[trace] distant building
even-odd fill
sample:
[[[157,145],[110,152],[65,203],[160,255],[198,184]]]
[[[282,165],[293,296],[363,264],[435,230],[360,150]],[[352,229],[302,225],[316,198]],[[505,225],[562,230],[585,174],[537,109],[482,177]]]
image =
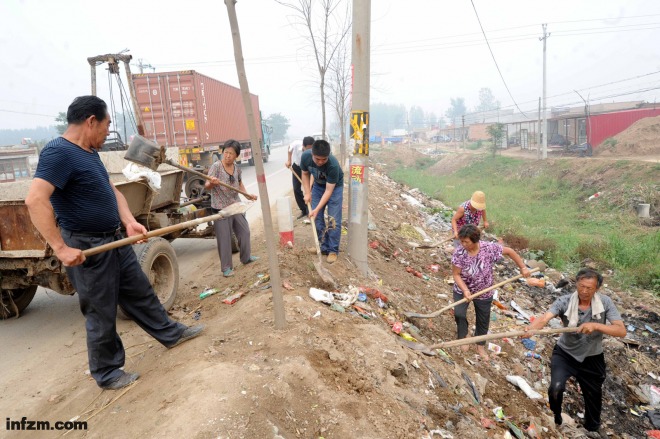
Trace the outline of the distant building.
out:
[[[6,147],[0,147],[0,183],[32,178],[31,166],[31,162],[34,162],[37,157],[37,148],[27,148],[20,146],[8,146]]]

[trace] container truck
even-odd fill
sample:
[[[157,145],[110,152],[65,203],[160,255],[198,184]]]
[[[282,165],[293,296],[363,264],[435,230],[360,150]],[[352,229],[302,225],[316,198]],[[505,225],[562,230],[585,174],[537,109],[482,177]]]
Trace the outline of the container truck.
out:
[[[205,172],[211,164],[221,158],[220,146],[229,139],[235,139],[241,143],[240,162],[254,165],[250,135],[240,89],[204,75],[192,70],[139,74],[132,75],[138,105],[145,132],[144,136],[166,147],[179,147],[179,164]],[[251,99],[263,160],[267,163],[270,152],[270,134],[273,130],[262,122],[258,96],[251,94]],[[197,197],[203,190],[203,180],[192,177],[186,183],[186,196]]]

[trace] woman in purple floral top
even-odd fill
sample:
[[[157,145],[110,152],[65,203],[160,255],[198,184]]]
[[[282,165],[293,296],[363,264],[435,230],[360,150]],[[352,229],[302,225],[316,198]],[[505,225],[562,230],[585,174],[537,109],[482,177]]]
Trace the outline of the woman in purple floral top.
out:
[[[472,295],[493,285],[493,270],[495,262],[505,255],[511,258],[519,267],[524,277],[530,277],[530,272],[519,255],[512,249],[493,242],[480,242],[480,229],[471,223],[462,227],[458,234],[461,246],[456,249],[452,257],[452,271],[454,280],[453,297],[454,302],[465,298],[469,301],[454,307],[454,314],[457,327],[457,338],[461,339],[466,337],[468,333],[467,310],[471,301],[475,304],[476,328],[474,336],[486,335],[489,328],[491,303],[494,292],[490,291],[472,300]],[[485,342],[478,342],[476,351],[487,361],[488,356],[484,348]],[[462,349],[467,352],[469,345],[463,345]]]
[[[205,183],[205,188],[211,192],[211,207],[217,212],[234,203],[239,202],[238,192],[221,186],[221,182],[246,192],[242,179],[241,168],[234,163],[240,152],[240,143],[235,140],[228,140],[224,145],[222,150],[223,154],[222,159],[216,162],[209,168],[208,175],[213,178]],[[236,235],[239,245],[241,262],[245,264],[256,261],[257,257],[251,255],[250,236],[249,224],[243,214],[238,214],[214,222],[214,227],[217,245],[221,263],[221,268],[224,276],[229,277],[234,275],[233,267],[231,237],[232,231]],[[249,195],[248,199],[253,201],[257,199],[257,195]]]
[[[472,196],[471,199],[461,204],[452,218],[452,228],[454,232],[454,235],[457,239],[459,231],[465,224],[471,224],[478,226],[483,216],[483,222],[484,228],[488,228],[489,226],[486,215],[486,211],[485,194],[480,191],[475,191]],[[456,242],[454,247],[458,247],[458,243]]]

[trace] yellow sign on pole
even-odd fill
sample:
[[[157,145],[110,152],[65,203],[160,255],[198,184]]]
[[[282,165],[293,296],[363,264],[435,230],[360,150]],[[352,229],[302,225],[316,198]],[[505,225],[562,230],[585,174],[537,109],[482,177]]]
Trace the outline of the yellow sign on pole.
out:
[[[351,112],[350,125],[350,137],[354,143],[354,154],[369,155],[369,133],[368,129],[369,123],[369,114],[368,112],[356,110]]]

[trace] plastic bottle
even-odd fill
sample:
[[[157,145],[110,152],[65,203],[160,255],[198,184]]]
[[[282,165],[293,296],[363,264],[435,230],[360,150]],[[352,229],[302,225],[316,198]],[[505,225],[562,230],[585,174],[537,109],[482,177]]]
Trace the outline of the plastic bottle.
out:
[[[540,354],[529,351],[528,350],[525,354],[525,357],[539,359],[541,359],[541,355]]]

